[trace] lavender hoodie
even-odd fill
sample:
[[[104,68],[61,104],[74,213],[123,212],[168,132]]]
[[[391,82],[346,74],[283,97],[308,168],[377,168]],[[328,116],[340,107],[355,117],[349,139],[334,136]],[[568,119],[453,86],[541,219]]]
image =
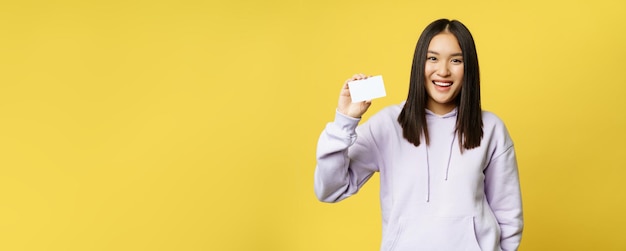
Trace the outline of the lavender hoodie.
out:
[[[388,107],[374,115],[364,124],[357,126],[360,120],[345,116],[336,112],[335,121],[327,124],[318,141],[317,154],[317,166],[315,172],[315,192],[319,200],[326,202],[338,202],[356,193],[375,172],[380,172],[380,196],[382,216],[382,237],[381,250],[389,251],[420,250],[481,251],[517,250],[520,243],[523,226],[522,207],[517,165],[513,143],[503,122],[493,113],[482,111],[484,136],[479,147],[461,153],[455,132],[457,109],[441,117],[427,110],[427,119],[430,141],[429,147],[423,142],[418,148],[402,137],[402,129],[397,120],[403,104]]]

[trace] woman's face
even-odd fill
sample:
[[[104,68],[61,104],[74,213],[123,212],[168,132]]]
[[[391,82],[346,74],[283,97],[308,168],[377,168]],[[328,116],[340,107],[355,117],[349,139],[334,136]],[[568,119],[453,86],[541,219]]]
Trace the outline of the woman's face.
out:
[[[443,32],[433,37],[429,45],[425,65],[425,87],[428,94],[427,108],[433,112],[442,115],[451,111],[456,107],[455,99],[459,94],[463,83],[464,67],[464,63],[462,55],[462,51],[455,36],[448,32]]]

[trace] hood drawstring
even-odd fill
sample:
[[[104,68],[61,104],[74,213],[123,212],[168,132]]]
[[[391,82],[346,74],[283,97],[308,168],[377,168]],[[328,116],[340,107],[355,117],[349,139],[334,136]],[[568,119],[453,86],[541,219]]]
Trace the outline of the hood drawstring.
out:
[[[428,146],[425,147],[426,151],[426,157],[427,167],[426,171],[427,177],[426,202],[429,202],[430,198],[431,182],[430,171],[429,148]],[[453,148],[456,137],[456,133],[454,133],[453,136],[452,141],[451,141],[449,150],[447,163],[446,168],[445,176],[444,180],[447,181],[449,172],[452,153]]]
[[[448,176],[450,165],[452,153],[453,148],[456,137],[456,133],[454,133],[453,136],[453,138],[450,145],[449,154],[447,162],[446,172],[445,174],[445,178],[444,180],[448,181]]]
[[[427,187],[426,202],[429,202],[430,196],[430,165],[428,148],[429,148],[426,144],[425,150],[426,148],[426,153],[427,171]]]

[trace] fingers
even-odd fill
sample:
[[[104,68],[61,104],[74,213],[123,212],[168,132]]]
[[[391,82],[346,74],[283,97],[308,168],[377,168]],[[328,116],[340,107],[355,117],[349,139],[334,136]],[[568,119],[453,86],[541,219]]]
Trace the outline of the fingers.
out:
[[[360,73],[353,75],[353,76],[345,81],[345,84],[347,84],[347,83],[352,81],[365,79],[369,76],[366,76],[366,75],[362,73]]]
[[[342,87],[342,91],[349,91],[349,87],[348,83],[352,81],[365,79],[369,77],[362,73],[360,73],[353,75],[353,76],[345,81],[343,86]]]
[[[368,79],[366,78],[370,77],[362,73],[354,75],[350,78],[346,80],[342,88],[341,93],[339,98],[338,109],[339,112],[345,115],[356,118],[360,118],[368,109],[373,102],[370,100],[353,103],[352,104],[350,91],[349,86],[349,82],[359,80]]]

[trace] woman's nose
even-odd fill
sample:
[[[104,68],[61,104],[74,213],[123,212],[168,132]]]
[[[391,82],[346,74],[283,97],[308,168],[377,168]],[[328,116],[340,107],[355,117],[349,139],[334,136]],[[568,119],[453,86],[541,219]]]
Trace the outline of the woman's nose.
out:
[[[446,77],[450,75],[450,71],[447,63],[440,63],[438,66],[437,73],[439,76]]]

